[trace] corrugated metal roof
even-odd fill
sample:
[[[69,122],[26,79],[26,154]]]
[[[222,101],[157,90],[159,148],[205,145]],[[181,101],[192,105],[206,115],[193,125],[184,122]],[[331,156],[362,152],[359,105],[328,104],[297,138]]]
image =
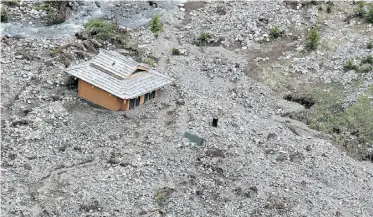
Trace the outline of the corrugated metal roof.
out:
[[[89,61],[76,66],[74,66],[66,70],[66,72],[93,85],[106,91],[122,99],[131,99],[143,95],[168,84],[172,83],[173,79],[154,70],[150,69],[147,71],[141,71],[133,74],[138,68],[138,66],[144,66],[132,60],[131,60],[116,52],[112,51],[101,51],[96,57]]]

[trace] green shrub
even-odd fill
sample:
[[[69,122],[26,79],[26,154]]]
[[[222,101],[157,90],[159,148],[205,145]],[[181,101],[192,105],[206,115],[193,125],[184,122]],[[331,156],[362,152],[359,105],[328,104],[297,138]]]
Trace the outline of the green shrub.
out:
[[[373,56],[371,55],[370,55],[366,57],[361,60],[361,64],[372,64],[373,66]]]
[[[355,15],[358,17],[364,17],[366,13],[365,6],[365,2],[363,1],[359,1],[358,6],[356,10]]]
[[[45,21],[47,25],[59,24],[60,23],[64,22],[66,19],[66,15],[63,10],[59,10],[59,4],[58,2],[54,2],[48,1],[49,2],[44,2],[38,6],[38,9],[46,12],[46,16],[42,18],[45,20]]]
[[[2,7],[1,10],[1,22],[7,22],[8,20],[8,15],[6,10],[5,7]]]
[[[332,11],[332,6],[330,5],[328,5],[326,11],[327,13],[331,13]]]
[[[373,108],[370,103],[371,100],[365,95],[360,95],[357,101],[347,108],[344,108],[343,104],[346,98],[346,93],[344,93],[344,87],[331,84],[329,87],[325,87],[315,88],[308,90],[306,95],[311,97],[315,100],[316,104],[303,112],[294,115],[293,117],[306,123],[313,129],[331,134],[336,145],[346,148],[347,151],[353,154],[359,154],[356,157],[362,156],[366,150],[367,146],[366,145],[373,142]],[[357,144],[350,146],[343,146],[351,141],[351,134],[354,134],[357,138]]]
[[[199,40],[200,44],[205,45],[208,43],[208,39],[209,41],[212,37],[213,36],[209,33],[201,33],[198,38],[198,42]]]
[[[365,19],[366,17],[366,21],[369,23],[372,23],[373,25],[373,4],[370,8],[369,12],[367,13]]]
[[[346,64],[345,64],[343,68],[344,68],[344,72],[345,70],[346,72],[352,70],[356,70],[358,69],[357,64],[356,66],[353,60],[348,60]]]
[[[307,39],[307,43],[306,47],[310,50],[316,50],[319,44],[320,40],[320,34],[318,30],[314,27],[313,27],[309,33]]]
[[[276,24],[276,26],[274,26],[271,30],[270,34],[273,38],[277,38],[281,36],[281,33],[279,28]]]
[[[171,196],[171,194],[176,190],[167,187],[163,187],[163,188],[158,189],[154,196],[155,201],[158,205],[158,206],[162,207],[167,204],[169,199]]]
[[[102,19],[91,19],[90,21],[86,23],[84,27],[88,32],[90,35],[94,35],[101,39],[107,40],[113,37],[118,33],[119,29],[118,25],[110,21]]]
[[[363,65],[359,67],[358,72],[361,73],[367,73],[371,71],[372,71],[372,66],[368,64],[363,64]]]
[[[172,48],[172,55],[180,55],[181,54],[179,50],[180,49],[174,48]]]
[[[159,16],[156,14],[155,14],[152,19],[150,23],[150,28],[153,33],[157,34],[162,31],[163,31],[163,25],[160,20]]]
[[[146,58],[144,61],[146,64],[153,67],[154,65],[154,60],[151,58]]]
[[[373,48],[373,44],[371,38],[369,38],[367,45],[367,49],[372,49]]]
[[[3,3],[9,6],[18,6],[20,1],[21,0],[7,0],[2,2],[5,2]]]

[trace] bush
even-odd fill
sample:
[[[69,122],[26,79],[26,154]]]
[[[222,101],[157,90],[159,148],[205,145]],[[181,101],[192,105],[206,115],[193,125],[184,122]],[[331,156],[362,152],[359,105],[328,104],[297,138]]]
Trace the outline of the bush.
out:
[[[119,29],[118,25],[110,21],[102,19],[91,19],[90,21],[86,23],[84,27],[88,32],[90,35],[94,35],[101,39],[102,39],[106,40],[111,38],[117,34],[119,30]]]
[[[358,7],[355,14],[357,17],[364,17],[366,13],[365,7],[365,3],[364,1],[360,1],[358,4]]]
[[[150,27],[152,32],[156,34],[157,34],[162,31],[163,31],[163,25],[160,20],[159,16],[156,14],[155,14],[150,23]]]
[[[172,55],[180,55],[181,54],[179,50],[180,49],[174,48],[172,48]]]
[[[212,37],[213,36],[209,33],[201,33],[198,38],[198,42],[199,40],[200,44],[205,45],[208,43],[208,39],[209,41]]]
[[[373,56],[371,55],[368,56],[361,60],[361,64],[372,64],[373,66]]]
[[[372,66],[368,64],[363,64],[365,65],[360,66],[358,70],[359,73],[367,73],[371,71],[372,71]]]
[[[371,38],[369,38],[367,45],[367,49],[372,49],[373,48],[373,44]]]
[[[146,58],[144,61],[146,64],[152,67],[154,66],[154,60],[150,58]]]
[[[46,12],[46,16],[42,18],[45,20],[45,21],[47,25],[59,24],[65,21],[66,19],[66,7],[68,3],[69,2],[59,1],[46,1],[44,2],[38,6],[38,9]]]
[[[328,5],[326,11],[327,13],[331,13],[332,12],[332,8],[331,5]]]
[[[281,36],[281,33],[279,28],[276,24],[276,26],[274,26],[271,30],[270,34],[273,38],[277,38]]]
[[[373,4],[370,8],[370,9],[366,16],[366,20],[368,23],[372,23],[373,25]]]
[[[8,17],[7,12],[4,6],[3,8],[2,6],[1,11],[1,22],[7,22],[8,21]]]
[[[353,60],[348,60],[346,64],[345,64],[343,68],[344,68],[344,72],[345,70],[346,72],[352,70],[356,70],[358,69],[357,64],[356,66]]]
[[[318,30],[314,27],[313,27],[309,33],[308,36],[307,40],[307,44],[306,47],[310,50],[316,50],[319,44],[320,38],[320,34]]]
[[[7,0],[2,2],[5,2],[3,3],[9,6],[18,6],[19,5],[19,1],[21,0]]]

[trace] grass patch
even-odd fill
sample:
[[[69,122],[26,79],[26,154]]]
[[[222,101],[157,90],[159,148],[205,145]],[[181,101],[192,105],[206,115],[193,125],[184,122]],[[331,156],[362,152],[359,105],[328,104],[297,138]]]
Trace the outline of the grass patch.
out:
[[[6,0],[1,2],[5,2],[3,3],[9,6],[19,6],[19,4],[20,0]]]
[[[8,15],[5,7],[3,6],[1,9],[1,22],[7,22],[8,20]]]
[[[365,6],[365,2],[363,1],[359,1],[358,4],[355,14],[356,18],[357,17],[363,18],[364,17],[366,13]]]
[[[370,55],[366,57],[361,60],[361,64],[372,64],[373,66],[373,56],[371,55]]]
[[[106,20],[102,19],[92,19],[84,25],[85,28],[88,33],[97,37],[100,39],[106,40],[111,38],[118,34],[119,29],[118,25],[111,21]]]
[[[276,25],[271,29],[270,36],[275,39],[276,39],[280,37],[281,36],[281,32],[278,26]]]
[[[370,73],[368,72],[372,71],[372,66],[368,64],[364,64],[360,66],[358,70],[359,73]]]
[[[153,33],[157,34],[162,31],[163,31],[163,25],[160,20],[159,16],[156,14],[155,14],[152,19],[150,23],[150,29]]]
[[[369,38],[367,45],[367,49],[373,49],[373,43],[371,38]]]
[[[330,5],[328,5],[326,11],[327,13],[331,13],[332,11],[332,6]]]
[[[343,68],[345,72],[352,70],[357,70],[358,68],[358,67],[354,62],[353,60],[348,60],[344,66]]]
[[[66,15],[64,11],[64,10],[61,9],[63,2],[50,1],[46,1],[37,6],[38,10],[42,10],[46,12],[46,16],[42,18],[46,23],[48,25],[60,24],[66,20]]]
[[[213,36],[209,33],[206,33],[204,32],[200,34],[198,38],[198,41],[200,45],[207,45],[209,40],[212,39]]]
[[[154,67],[154,60],[151,58],[146,58],[144,61],[146,64],[152,67]]]
[[[315,27],[313,27],[308,34],[306,47],[307,47],[308,50],[316,50],[320,42],[320,34],[317,28]]]
[[[309,109],[301,113],[293,115],[293,118],[297,119],[306,123],[312,128],[329,134],[333,135],[334,141],[339,145],[355,156],[363,158],[367,153],[368,144],[373,144],[373,107],[370,103],[370,99],[365,95],[361,95],[356,102],[347,108],[343,108],[342,103],[346,96],[343,92],[342,86],[334,85],[326,88],[316,88],[306,93],[305,96],[312,99],[317,103]]]
[[[158,206],[162,207],[166,205],[168,203],[168,199],[169,199],[171,195],[175,190],[167,187],[163,187],[163,188],[158,189],[154,196],[155,201],[158,205]]]
[[[180,55],[181,54],[180,50],[176,48],[172,48],[172,55]]]
[[[367,13],[365,18],[367,22],[373,24],[373,5],[371,5],[369,10],[368,13]]]

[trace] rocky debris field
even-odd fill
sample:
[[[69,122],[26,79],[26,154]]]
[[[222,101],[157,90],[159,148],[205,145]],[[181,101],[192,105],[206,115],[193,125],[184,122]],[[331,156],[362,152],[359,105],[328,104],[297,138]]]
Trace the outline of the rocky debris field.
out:
[[[68,38],[39,39],[31,38],[2,37],[1,50],[1,125],[2,213],[6,216],[370,216],[373,211],[373,165],[368,159],[360,160],[371,153],[372,143],[369,139],[372,95],[373,70],[360,72],[361,62],[373,52],[366,47],[373,26],[355,18],[349,24],[343,20],[356,9],[356,4],[334,2],[332,13],[326,13],[327,3],[301,5],[293,2],[187,2],[161,15],[163,30],[156,36],[146,27],[119,32],[107,41],[84,31]],[[64,68],[90,58],[99,49],[115,49],[135,59],[150,63],[158,70],[175,78],[175,84],[164,88],[159,97],[131,111],[111,112],[78,98],[74,80],[64,73]],[[356,135],[341,127],[339,133],[326,131],[335,125],[323,119],[322,109],[328,111],[337,104],[342,108],[334,113],[327,113],[338,124],[345,124],[345,118],[355,125],[355,118],[363,124]],[[306,51],[307,32],[313,24],[320,28],[321,41],[316,51]],[[206,139],[202,145],[196,145],[183,136],[186,131]],[[324,87],[321,92],[338,93],[342,100],[335,102],[318,91],[316,95],[311,89]],[[274,39],[269,35],[276,24],[283,33],[282,37]],[[354,110],[361,97],[367,98],[368,106]],[[344,66],[350,58],[357,65],[354,69],[346,71]],[[209,33],[212,37],[201,43],[200,33]],[[337,137],[351,142],[346,145],[338,145]],[[219,117],[218,127],[211,127],[213,117]],[[173,55],[173,48],[180,51],[179,55]],[[353,153],[351,149],[358,149],[359,154]],[[330,83],[338,87],[331,90]]]

